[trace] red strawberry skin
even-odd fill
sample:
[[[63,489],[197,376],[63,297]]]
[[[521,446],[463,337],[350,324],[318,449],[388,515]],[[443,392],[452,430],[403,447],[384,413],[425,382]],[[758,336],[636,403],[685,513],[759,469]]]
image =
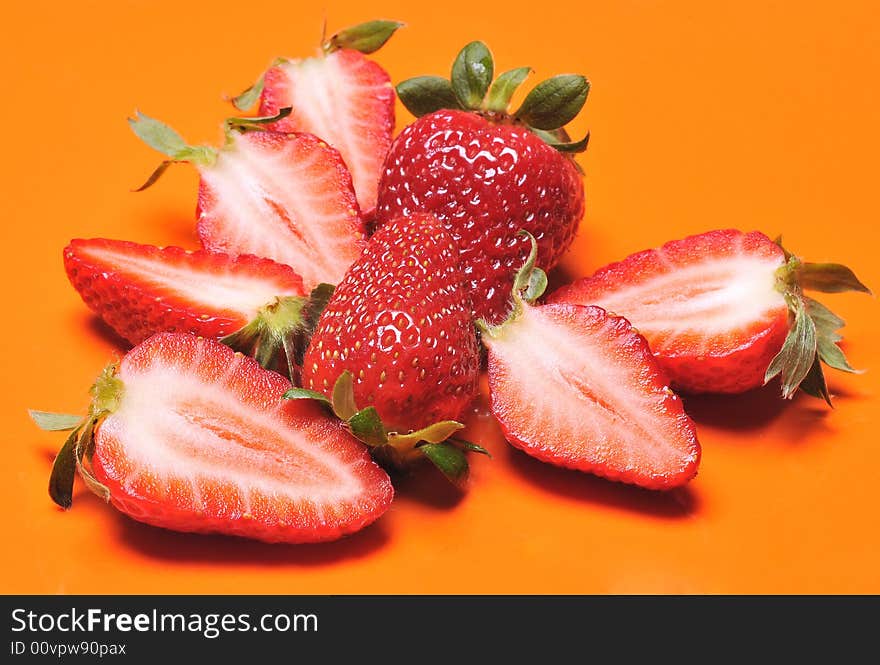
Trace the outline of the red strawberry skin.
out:
[[[329,394],[339,375],[346,370],[353,374],[355,398],[359,407],[374,406],[390,430],[405,431],[419,429],[440,420],[458,419],[475,394],[479,372],[479,354],[467,292],[461,281],[457,248],[451,237],[430,214],[415,214],[386,223],[371,239],[361,258],[351,267],[322,314],[304,358],[302,386]]]
[[[133,344],[138,344],[155,333],[165,331],[194,333],[201,336],[219,338],[238,330],[254,318],[259,308],[272,302],[276,297],[305,295],[302,280],[290,267],[251,255],[242,255],[234,258],[226,254],[187,250],[177,247],[158,247],[126,241],[103,239],[73,239],[63,252],[64,264],[69,280],[88,306],[122,337]]]
[[[357,258],[364,244],[364,228],[349,172],[338,152],[320,139],[310,134],[290,134],[268,131],[253,131],[242,134],[232,133],[232,142],[220,150],[215,164],[198,167],[201,175],[197,211],[199,236],[204,249],[237,255],[254,254],[291,266],[301,277],[309,290],[321,282],[337,283],[351,263]]]
[[[290,385],[285,379],[217,342],[188,335],[162,333],[134,348],[123,360],[117,373],[124,385],[118,408],[103,420],[96,433],[92,470],[97,480],[109,489],[111,503],[120,511],[141,522],[177,531],[228,534],[272,542],[300,543],[332,540],[361,529],[379,517],[389,505],[394,492],[387,476],[370,458],[365,448],[313,403],[280,398]]]
[[[563,155],[522,126],[492,123],[474,113],[443,109],[418,119],[403,130],[390,147],[380,179],[377,212],[378,223],[417,211],[431,212],[439,219],[461,248],[462,266],[468,277],[475,316],[494,323],[503,319],[509,310],[508,301],[513,277],[529,253],[529,242],[517,233],[524,228],[538,240],[537,265],[547,270],[556,265],[571,243],[584,212],[584,184],[573,160]]]
[[[339,151],[351,172],[359,203],[366,216],[370,215],[376,204],[378,182],[383,160],[391,143],[395,123],[394,112],[395,93],[388,74],[382,67],[359,52],[348,49],[341,49],[325,55],[304,60],[294,60],[271,68],[264,74],[264,86],[260,102],[260,115],[276,115],[281,108],[292,107],[292,114],[272,126],[279,131],[311,133],[323,139]]]
[[[548,297],[547,302],[598,305],[628,318],[647,339],[656,358],[667,373],[676,389],[691,393],[739,393],[761,386],[768,366],[783,344],[789,329],[789,312],[784,297],[775,287],[775,271],[785,263],[784,251],[761,232],[746,233],[736,230],[718,230],[669,242],[659,248],[642,251],[601,269],[591,276],[562,287]]]
[[[644,338],[624,318],[608,315],[602,308],[563,305],[526,306],[521,318],[505,325],[500,337],[482,336],[488,351],[488,378],[492,410],[508,441],[534,458],[553,464],[652,489],[669,489],[683,485],[696,476],[701,454],[694,424],[685,413],[680,398],[668,388],[668,380],[654,360]]]

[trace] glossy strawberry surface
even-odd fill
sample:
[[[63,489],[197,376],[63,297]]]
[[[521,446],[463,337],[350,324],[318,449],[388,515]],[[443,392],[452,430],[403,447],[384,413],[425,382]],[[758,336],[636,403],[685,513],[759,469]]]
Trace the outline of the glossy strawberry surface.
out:
[[[421,428],[437,421],[458,418],[474,396],[479,372],[479,353],[471,315],[468,290],[462,282],[458,251],[453,239],[432,216],[421,213],[390,221],[372,237],[366,249],[338,286],[320,319],[304,359],[302,386],[329,394],[341,373],[347,370],[353,374],[355,398],[359,407],[375,406],[387,427],[404,431]]]
[[[522,125],[493,123],[472,112],[442,110],[423,116],[404,129],[391,146],[380,179],[377,218],[380,225],[395,217],[419,211],[430,212],[438,218],[460,247],[462,268],[467,278],[475,316],[495,323],[506,316],[513,275],[529,253],[529,242],[517,232],[527,230],[538,240],[538,266],[548,270],[556,265],[571,243],[584,212],[584,191],[582,179],[573,160],[551,147]]]

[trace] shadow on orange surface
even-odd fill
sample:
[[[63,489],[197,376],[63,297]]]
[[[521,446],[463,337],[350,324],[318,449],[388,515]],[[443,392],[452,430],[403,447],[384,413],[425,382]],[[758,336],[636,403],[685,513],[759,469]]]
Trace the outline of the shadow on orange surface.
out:
[[[508,445],[508,461],[524,478],[545,490],[569,498],[589,503],[600,503],[612,507],[662,518],[676,519],[688,517],[698,511],[700,502],[698,494],[689,486],[665,492],[651,491],[634,486],[611,481],[575,470],[565,469],[542,462]]]

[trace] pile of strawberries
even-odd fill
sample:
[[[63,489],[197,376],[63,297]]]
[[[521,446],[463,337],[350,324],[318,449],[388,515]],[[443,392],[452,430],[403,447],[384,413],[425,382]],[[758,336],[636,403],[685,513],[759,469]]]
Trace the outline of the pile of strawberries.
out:
[[[73,240],[63,252],[67,275],[87,305],[134,348],[97,378],[86,416],[31,411],[43,429],[71,431],[53,466],[49,492],[56,503],[69,508],[76,470],[92,490],[135,519],[174,530],[229,533],[268,541],[299,542],[330,540],[365,527],[387,510],[394,492],[387,472],[427,460],[456,484],[467,476],[467,455],[487,450],[458,436],[485,364],[493,412],[510,444],[541,460],[652,489],[680,487],[696,475],[701,453],[694,425],[675,391],[739,393],[779,377],[784,398],[799,390],[829,400],[821,364],[853,372],[837,344],[843,321],[803,291],[868,291],[844,265],[805,263],[761,233],[719,229],[636,254],[555,291],[539,305],[551,270],[571,245],[584,211],[583,180],[574,156],[586,149],[588,137],[573,141],[564,128],[583,108],[590,83],[581,75],[559,75],[538,83],[512,112],[510,100],[531,71],[526,66],[495,75],[492,55],[482,42],[471,42],[456,56],[449,79],[427,75],[392,86],[387,72],[366,56],[381,47],[401,24],[374,20],[331,36],[317,58],[279,59],[233,103],[244,113],[259,103],[257,115],[229,118],[222,147],[190,145],[169,127],[141,113],[129,121],[136,135],[167,157],[141,189],[151,186],[174,162],[188,162],[199,171],[197,226],[202,248],[195,251],[105,239]],[[395,92],[416,120],[393,138]]]

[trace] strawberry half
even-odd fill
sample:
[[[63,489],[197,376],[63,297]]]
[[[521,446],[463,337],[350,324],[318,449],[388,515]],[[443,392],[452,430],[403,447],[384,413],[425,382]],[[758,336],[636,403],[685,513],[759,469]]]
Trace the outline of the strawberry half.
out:
[[[306,287],[310,289],[321,283],[336,283],[363,247],[363,226],[349,173],[337,151],[311,134],[291,134],[264,130],[267,123],[285,116],[289,109],[271,118],[233,118],[226,121],[226,144],[220,149],[207,146],[190,146],[171,128],[140,113],[129,121],[134,132],[150,146],[169,156],[140,189],[151,186],[172,162],[186,161],[195,165],[200,175],[197,216],[199,237],[205,249],[227,253],[231,255],[250,254],[265,257],[290,266],[301,276]]]
[[[462,283],[458,250],[451,237],[431,215],[418,214],[388,222],[370,240],[364,252],[337,287],[320,317],[303,360],[302,389],[292,391],[291,397],[316,398],[330,403],[334,411],[362,441],[374,447],[380,458],[399,465],[426,456],[451,478],[460,479],[468,468],[458,447],[483,451],[470,443],[441,443],[464,425],[456,422],[475,395],[479,373],[479,351],[467,293]]]
[[[376,215],[377,224],[418,211],[433,213],[458,243],[472,299],[474,316],[495,323],[505,318],[513,279],[529,252],[528,244],[518,231],[526,230],[538,240],[539,264],[548,270],[556,265],[571,244],[584,211],[584,188],[581,173],[571,154],[586,149],[588,139],[570,143],[563,127],[574,119],[584,105],[590,83],[581,75],[559,75],[539,83],[526,97],[518,110],[507,110],[511,97],[531,69],[520,68],[501,73],[493,83],[494,65],[491,53],[482,42],[471,42],[459,54],[452,67],[451,81],[432,76],[405,80],[396,87],[400,100],[418,118],[401,132],[391,146],[382,171]]]
[[[830,400],[820,361],[839,370],[854,371],[837,345],[844,321],[803,292],[810,289],[832,293],[850,290],[870,292],[846,266],[803,262],[760,232],[743,233],[737,230],[718,230],[665,243],[661,248],[641,251],[554,292],[547,302],[597,305],[625,316],[641,331],[677,389],[693,393],[739,393],[760,386],[781,373],[783,397],[790,398],[799,387],[809,394]]]
[[[275,353],[301,325],[308,299],[300,277],[288,266],[250,255],[231,256],[220,253],[184,250],[178,247],[158,247],[125,241],[102,239],[75,239],[64,249],[64,264],[69,280],[88,306],[122,337],[134,345],[159,332],[187,332],[206,337],[219,338],[235,335],[232,339],[243,342],[246,336],[251,343],[240,345],[239,350],[252,352],[265,366],[270,363]]]
[[[505,322],[495,327],[481,322],[483,344],[488,352],[488,376],[492,410],[509,442],[534,457],[553,464],[652,489],[667,489],[682,485],[695,476],[701,455],[694,424],[684,411],[680,398],[670,389],[665,375],[655,362],[644,338],[623,318],[611,315],[601,308],[572,305],[530,305],[546,285],[546,276],[533,266],[538,249],[532,239],[532,252],[514,284],[514,310]]]
[[[402,24],[394,21],[372,21],[341,31],[323,43],[321,55],[304,59],[278,59],[262,76],[257,83],[233,100],[239,110],[248,110],[259,96],[259,113],[271,117],[287,106],[293,109],[291,115],[273,124],[273,130],[289,132],[307,132],[320,137],[339,151],[350,171],[361,208],[369,218],[376,203],[378,181],[383,160],[391,142],[394,126],[394,91],[388,74],[380,65],[364,56],[378,50]]]
[[[332,540],[361,529],[379,517],[387,508],[394,492],[386,474],[371,460],[361,445],[311,403],[282,401],[281,396],[291,385],[277,373],[264,370],[254,361],[214,341],[183,334],[160,333],[132,349],[118,365],[108,367],[92,388],[93,401],[87,418],[32,412],[35,421],[44,428],[74,430],[56,459],[49,489],[54,501],[65,508],[70,506],[74,472],[77,467],[90,489],[135,520],[177,531],[228,534],[272,542],[298,543]]]

